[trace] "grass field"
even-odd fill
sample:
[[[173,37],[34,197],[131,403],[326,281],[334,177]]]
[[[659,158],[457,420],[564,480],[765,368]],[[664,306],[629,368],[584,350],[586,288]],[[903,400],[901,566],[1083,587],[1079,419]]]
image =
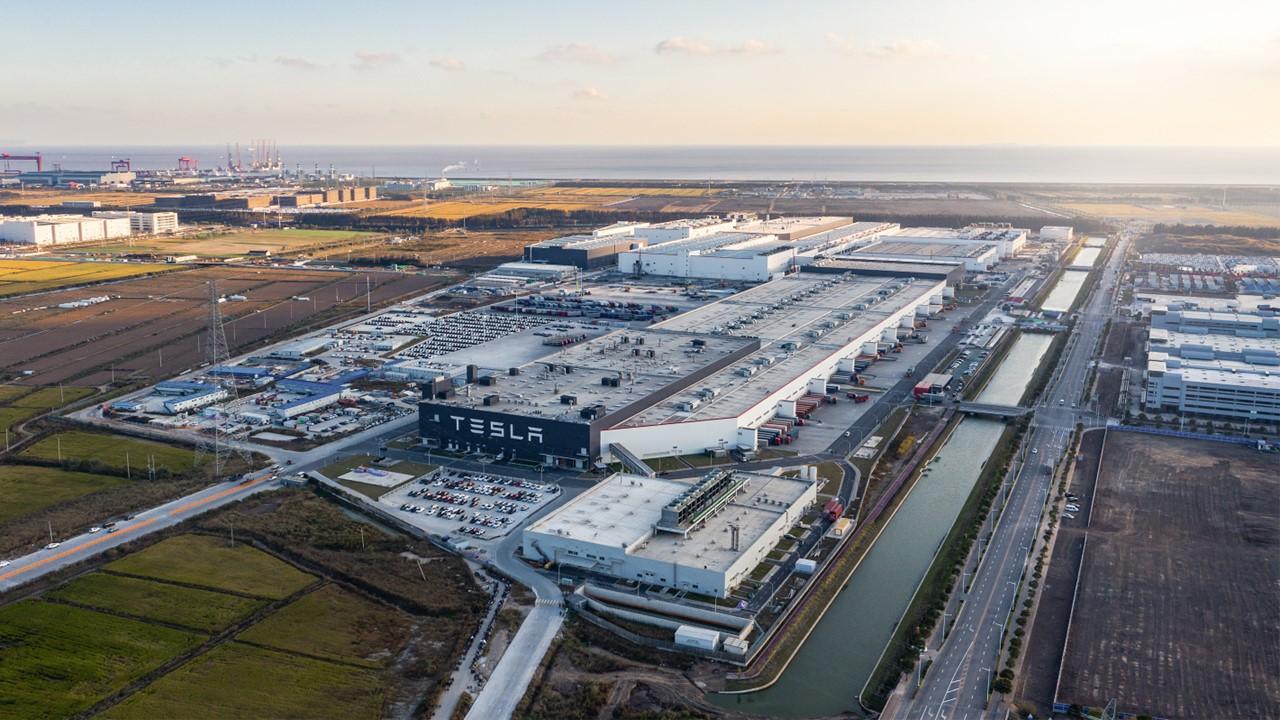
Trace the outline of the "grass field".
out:
[[[409,636],[411,625],[409,618],[392,608],[371,602],[332,584],[304,596],[242,633],[239,639],[283,650],[376,668],[384,666]]]
[[[117,263],[93,262],[17,260],[0,259],[0,297],[32,293],[76,285],[101,282],[154,273],[173,271],[181,268],[172,265],[153,263]]]
[[[232,642],[222,645],[170,673],[103,714],[104,718],[150,720],[157,718],[307,718],[374,719],[379,717],[382,704],[382,684],[376,673]]]
[[[106,565],[107,569],[120,572],[273,599],[283,598],[301,589],[313,581],[313,577],[263,552],[244,544],[229,546],[227,539],[200,535],[179,535]]]
[[[377,237],[376,233],[340,230],[296,229],[260,229],[173,236],[147,236],[135,239],[74,248],[70,252],[86,254],[111,254],[150,253],[158,255],[195,255],[205,257],[230,257],[244,255],[254,250],[266,250],[276,254],[300,251],[314,246]]]
[[[98,609],[110,610],[136,616],[140,618],[175,624],[208,632],[220,631],[262,606],[265,602],[234,595],[168,584],[149,580],[98,572],[80,577],[50,593],[48,597],[89,606]]]
[[[59,604],[28,600],[0,608],[0,719],[64,718],[82,711],[141,676],[202,641],[202,636],[120,617]]]
[[[26,387],[9,385],[0,387],[0,432],[4,432],[30,418],[45,412],[55,410],[63,406],[92,395],[96,391],[90,388],[68,386],[43,388],[33,391]]]
[[[0,465],[0,523],[7,522],[100,490],[121,486],[129,482],[123,478],[44,467],[13,465]]]
[[[92,461],[121,472],[126,471],[126,466],[143,477],[149,462],[153,462],[155,468],[167,470],[171,474],[176,475],[188,473],[199,466],[196,453],[190,449],[142,439],[80,431],[70,431],[48,436],[24,449],[18,456],[24,458],[77,462]]]

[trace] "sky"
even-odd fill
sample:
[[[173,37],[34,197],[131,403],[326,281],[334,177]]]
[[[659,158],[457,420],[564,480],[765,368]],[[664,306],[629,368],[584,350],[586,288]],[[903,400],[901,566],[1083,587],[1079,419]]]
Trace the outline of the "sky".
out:
[[[1280,3],[1273,0],[1203,2],[1124,0],[1053,2],[1018,0],[805,1],[435,2],[220,0],[216,3],[61,1],[54,3],[4,3],[5,57],[21,59],[0,76],[0,149],[55,145],[215,144],[254,137],[275,138],[280,144],[891,145],[1033,144],[1046,145],[1280,146]]]

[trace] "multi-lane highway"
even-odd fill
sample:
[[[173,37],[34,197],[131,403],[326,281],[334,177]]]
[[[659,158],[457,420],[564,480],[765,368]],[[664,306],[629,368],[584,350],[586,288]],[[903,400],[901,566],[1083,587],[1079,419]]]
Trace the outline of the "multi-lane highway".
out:
[[[1123,236],[1079,316],[1068,346],[1037,407],[1030,434],[1021,450],[1026,461],[1022,464],[1009,498],[945,643],[933,652],[933,661],[917,693],[893,696],[883,716],[891,718],[1004,718],[1005,709],[995,704],[988,708],[989,686],[1000,669],[998,662],[1006,622],[1011,620],[1023,570],[1037,533],[1041,512],[1051,491],[1052,476],[1043,466],[1061,457],[1077,422],[1088,422],[1094,417],[1081,408],[1090,360],[1110,313],[1127,238]]]
[[[6,591],[48,573],[53,572],[87,559],[146,534],[169,527],[200,514],[251,495],[274,485],[276,476],[273,471],[261,471],[246,479],[216,484],[189,495],[141,512],[94,532],[87,532],[59,542],[56,547],[48,547],[15,559],[0,570],[0,591]]]

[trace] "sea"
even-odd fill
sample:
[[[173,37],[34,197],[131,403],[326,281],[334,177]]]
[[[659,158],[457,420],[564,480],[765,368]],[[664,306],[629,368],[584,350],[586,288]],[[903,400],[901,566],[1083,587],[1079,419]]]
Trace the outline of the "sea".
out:
[[[858,181],[1021,183],[1101,183],[1233,185],[1280,185],[1280,147],[1242,148],[1099,147],[1007,145],[967,146],[472,146],[457,145],[371,146],[294,146],[278,145],[282,162],[288,169],[319,170],[379,177],[431,177],[505,179],[582,179],[629,180]],[[5,148],[15,154],[42,151],[48,168],[56,163],[67,169],[101,169],[113,159],[128,158],[135,169],[159,170],[176,168],[178,156],[195,157],[203,169],[225,165],[236,146],[174,146]],[[251,143],[240,143],[240,155],[247,165]],[[16,169],[30,164],[13,161]]]

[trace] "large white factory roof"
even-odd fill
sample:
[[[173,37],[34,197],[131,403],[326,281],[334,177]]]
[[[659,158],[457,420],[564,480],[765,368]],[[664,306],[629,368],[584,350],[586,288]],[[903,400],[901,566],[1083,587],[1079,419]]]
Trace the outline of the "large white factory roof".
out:
[[[494,376],[492,385],[467,385],[457,396],[436,402],[463,407],[484,407],[484,397],[498,395],[499,401],[491,409],[507,413],[571,422],[589,422],[596,418],[582,417],[581,410],[602,404],[604,415],[615,412],[738,352],[747,352],[756,345],[755,339],[651,329],[620,330],[564,349],[549,357],[521,366],[518,375],[501,374]],[[617,379],[618,385],[606,384],[606,378]]]
[[[1243,389],[1280,391],[1280,371],[1273,368],[1241,362],[1226,360],[1189,360],[1172,357],[1162,352],[1151,352],[1148,356],[1147,372],[1156,372],[1180,375],[1184,383],[1188,382],[1226,386],[1238,386]]]
[[[942,242],[918,243],[895,241],[890,238],[867,246],[854,252],[854,256],[865,254],[965,258],[977,258],[994,250],[995,246],[957,242]]]
[[[1216,354],[1229,354],[1256,353],[1274,358],[1280,355],[1280,338],[1258,338],[1214,333],[1208,334],[1180,332],[1161,328],[1150,328],[1149,337],[1154,349],[1158,351],[1168,348],[1183,348],[1187,347],[1208,348]]]
[[[807,373],[834,354],[845,352],[848,345],[860,340],[891,315],[939,288],[939,281],[801,273],[761,285],[662,322],[656,326],[666,330],[691,331],[695,329],[732,336],[760,337],[761,349],[622,422],[623,426],[649,425],[690,420],[740,416],[774,390]],[[703,388],[715,388],[716,396],[707,398],[699,394]]]
[[[736,472],[746,483],[721,511],[708,517],[687,534],[654,532],[662,517],[662,509],[693,487],[693,483],[673,479],[617,474],[591,487],[559,509],[532,524],[526,531],[570,538],[612,548],[625,547],[628,555],[724,572],[742,556],[742,550],[732,550],[730,526],[737,526],[739,548],[751,548],[784,513],[793,513],[792,507],[812,485],[809,481],[795,478],[744,472]]]

